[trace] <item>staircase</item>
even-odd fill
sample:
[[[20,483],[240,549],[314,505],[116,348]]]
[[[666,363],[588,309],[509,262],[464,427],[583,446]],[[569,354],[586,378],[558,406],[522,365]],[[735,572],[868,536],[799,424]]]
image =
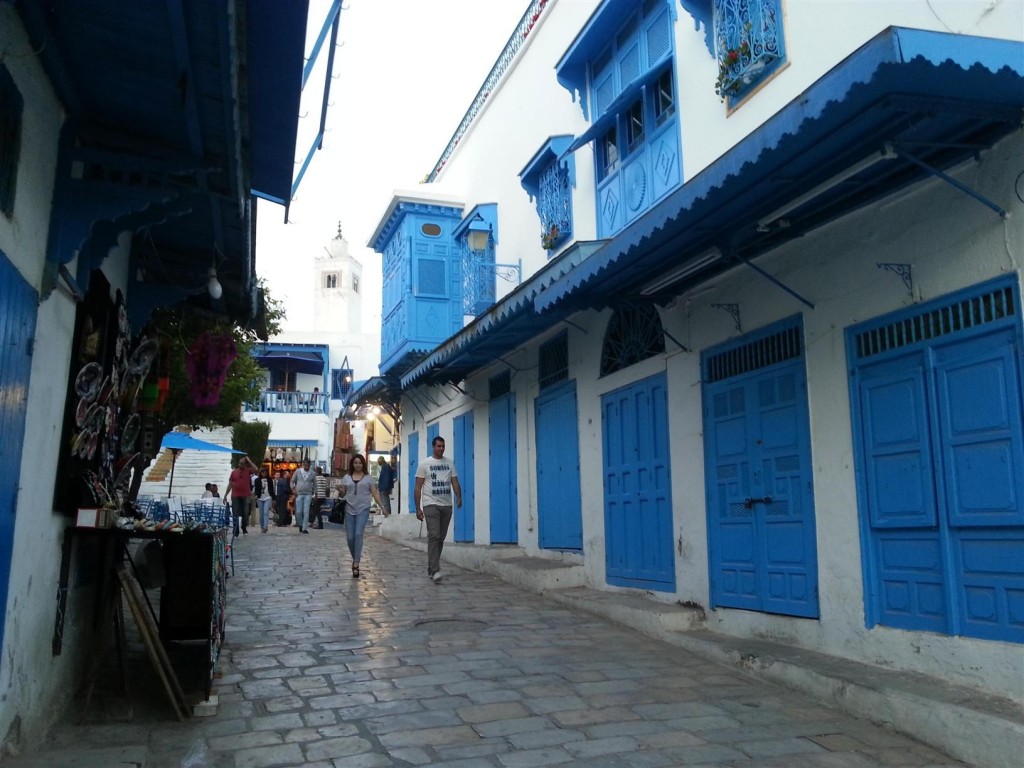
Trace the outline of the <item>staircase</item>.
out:
[[[197,499],[201,497],[208,482],[217,484],[222,498],[230,472],[232,453],[186,450],[181,451],[175,463],[171,450],[162,450],[145,473],[139,492],[140,495],[149,495],[155,498],[167,498],[173,462],[174,471],[172,495],[184,499]],[[225,427],[212,430],[201,429],[190,433],[194,438],[231,448],[232,429]],[[187,428],[178,428],[179,431],[188,432]]]

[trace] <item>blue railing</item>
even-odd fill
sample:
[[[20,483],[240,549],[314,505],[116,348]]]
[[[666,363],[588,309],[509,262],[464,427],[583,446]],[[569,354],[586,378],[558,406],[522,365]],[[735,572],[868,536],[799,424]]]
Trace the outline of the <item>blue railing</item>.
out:
[[[443,168],[488,98],[496,87],[535,25],[549,0],[533,0],[528,7],[475,97],[445,149],[426,178],[427,183],[432,182]]]
[[[252,412],[271,413],[328,413],[328,398],[324,392],[284,391],[266,390],[261,393],[259,402],[247,404],[247,410]]]

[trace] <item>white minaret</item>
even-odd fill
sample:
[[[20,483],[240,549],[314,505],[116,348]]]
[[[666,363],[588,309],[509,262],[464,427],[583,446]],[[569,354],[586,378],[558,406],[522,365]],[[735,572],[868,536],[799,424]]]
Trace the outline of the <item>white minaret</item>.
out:
[[[362,300],[362,264],[348,253],[348,242],[344,239],[339,221],[337,234],[315,259],[314,274],[314,330],[341,334],[352,337],[361,334]]]

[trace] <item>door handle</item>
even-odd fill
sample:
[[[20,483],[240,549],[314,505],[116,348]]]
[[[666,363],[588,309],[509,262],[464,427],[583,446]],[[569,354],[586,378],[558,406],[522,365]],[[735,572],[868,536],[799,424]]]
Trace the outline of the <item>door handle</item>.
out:
[[[772,503],[772,499],[770,496],[766,496],[762,498],[754,498],[748,497],[744,500],[743,505],[745,509],[751,509],[753,505],[759,503],[768,504]]]

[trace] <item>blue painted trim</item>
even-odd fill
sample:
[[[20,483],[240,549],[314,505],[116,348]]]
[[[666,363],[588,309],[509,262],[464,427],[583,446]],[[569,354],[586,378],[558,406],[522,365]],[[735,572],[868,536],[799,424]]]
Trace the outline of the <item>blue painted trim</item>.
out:
[[[432,215],[461,219],[464,208],[463,204],[456,204],[452,202],[433,201],[425,199],[406,198],[396,196],[393,200],[381,223],[367,245],[376,252],[383,254],[393,235],[399,228],[406,217],[413,214]]]
[[[490,95],[497,87],[533,28],[538,24],[549,0],[532,0],[505,45],[463,117],[451,138],[426,179],[428,184],[434,181],[454,152],[476,118],[483,110]]]
[[[341,6],[341,0],[334,0],[326,15],[320,31],[307,60],[302,77],[302,88],[304,89],[318,58],[329,28],[333,28],[331,49],[333,49],[337,33],[337,22],[340,16]],[[329,80],[331,70],[329,66],[328,71]]]
[[[462,239],[472,227],[470,226],[476,221],[482,221],[490,231],[490,236],[494,244],[498,244],[498,203],[480,203],[471,208],[453,230],[452,235],[455,241]]]
[[[298,447],[313,447],[319,445],[318,440],[306,439],[269,439],[267,443],[268,447],[289,447],[293,446]]]
[[[710,55],[714,57],[714,43],[713,10],[712,0],[680,0],[680,4],[683,8],[694,19],[694,30],[699,32],[703,25],[705,45]]]
[[[615,34],[628,18],[641,12],[643,5],[635,0],[603,0],[555,66],[557,81],[572,94],[574,102],[578,96],[584,119],[590,119],[590,108],[588,102],[588,72],[590,64],[601,54],[614,39]],[[670,19],[676,20],[676,9],[672,0],[666,0],[670,11]]]
[[[573,140],[572,135],[564,134],[550,137],[537,151],[526,165],[518,174],[523,189],[527,191],[531,202],[537,197],[539,188],[539,179],[544,170],[556,161],[560,161],[569,173],[570,184],[575,188],[575,161],[574,156],[568,153]]]
[[[667,197],[665,201],[623,231],[582,266],[543,291],[534,303],[540,313],[566,300],[604,272],[617,271],[621,259],[644,248],[644,242],[658,233],[672,232],[683,238],[690,228],[707,224],[703,203],[722,193],[728,201],[804,151],[810,143],[827,143],[838,127],[863,123],[865,132],[872,129],[862,117],[867,108],[884,103],[884,97],[902,93],[908,98],[924,97],[953,102],[969,97],[980,98],[994,110],[1005,106],[1018,110],[1023,102],[1020,78],[1024,75],[1024,42],[889,28],[861,47],[711,165]],[[731,216],[735,221],[746,215],[755,219],[783,201],[759,199],[745,203]],[[954,84],[949,77],[951,66],[960,70]],[[723,191],[727,185],[739,188],[728,195]],[[694,241],[694,248],[707,247],[704,241]]]
[[[1022,314],[1021,287],[1016,275],[997,278],[974,285],[849,326],[844,329],[852,433],[853,437],[854,475],[856,489],[865,618],[864,626],[869,629],[880,625],[882,611],[876,572],[879,566],[875,553],[875,543],[868,505],[869,492],[865,475],[866,459],[864,454],[863,411],[860,400],[861,368],[896,362],[901,358],[919,357],[944,343],[946,336],[876,354],[862,364],[857,358],[855,337],[865,331],[898,323],[929,311],[961,301],[967,298],[1007,288],[1013,288],[1015,314],[977,327],[956,331],[954,338],[960,340],[989,335],[1002,329],[1013,329],[1018,350],[1022,342],[1021,320]],[[954,599],[950,579],[946,579],[944,593],[947,611],[945,635],[962,635],[1000,640],[1005,638],[965,633],[959,625],[959,601]],[[927,426],[932,435],[940,434],[937,409],[932,407]],[[1024,382],[1024,357],[1017,353],[1018,376]],[[944,563],[953,563],[957,560],[948,550]],[[946,547],[951,546],[951,536],[946,536]],[[937,511],[943,515],[948,514],[944,507]]]

